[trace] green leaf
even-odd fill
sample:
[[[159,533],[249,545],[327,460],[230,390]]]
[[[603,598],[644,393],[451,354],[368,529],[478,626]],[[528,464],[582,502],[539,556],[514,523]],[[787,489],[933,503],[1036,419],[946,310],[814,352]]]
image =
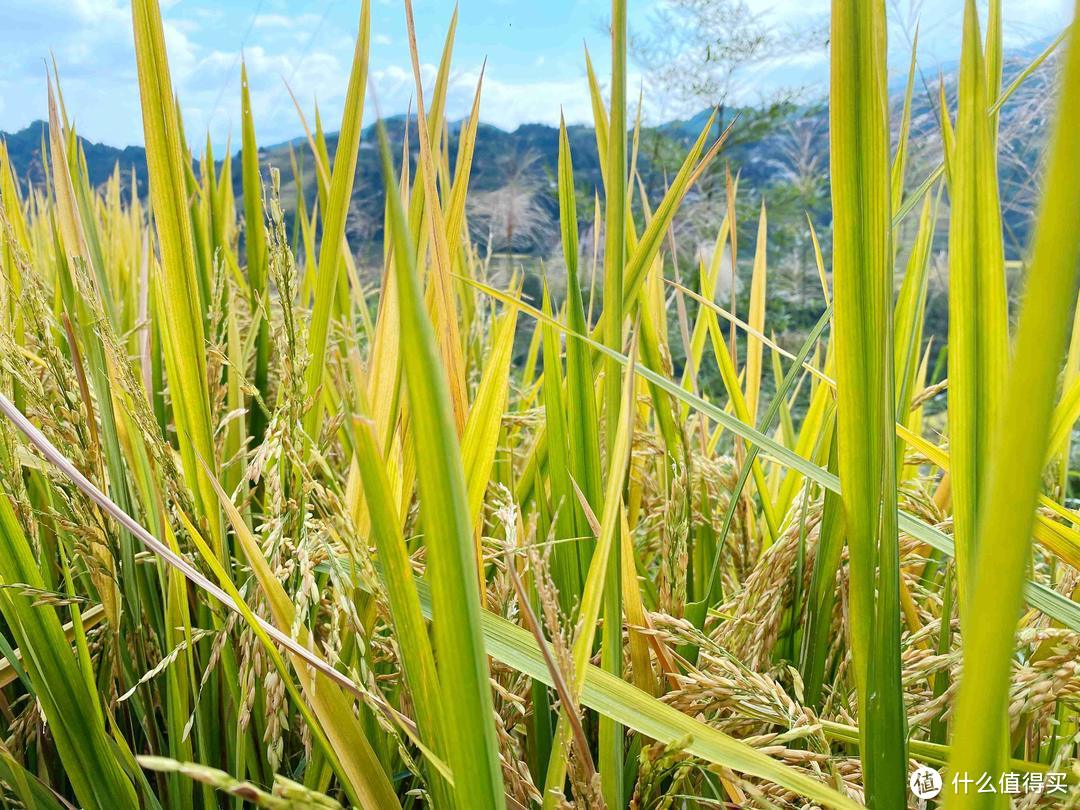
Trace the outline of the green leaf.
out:
[[[253,316],[258,317],[255,357],[254,384],[265,404],[269,407],[268,373],[270,348],[269,337],[269,303],[268,274],[261,176],[246,66],[242,61],[241,68],[242,179],[245,232],[245,246],[248,274],[248,297]],[[261,444],[267,421],[263,406],[256,402],[251,402],[249,417],[249,432],[255,445]]]
[[[367,86],[370,37],[370,0],[362,0],[360,19],[331,176],[328,199],[322,210],[323,225],[316,279],[314,302],[309,329],[308,346],[310,357],[305,375],[307,393],[315,399],[305,419],[304,428],[313,441],[317,441],[322,415],[322,398],[315,395],[322,384],[326,361],[331,315],[334,310],[342,252],[347,249],[345,227],[353,189],[362,123],[365,91]]]
[[[429,557],[428,574],[432,586],[435,642],[448,737],[447,747],[457,795],[476,808],[503,808],[504,796],[490,690],[488,664],[479,630],[480,592],[465,481],[447,381],[418,283],[415,254],[391,161],[385,130],[378,124],[384,186],[388,197],[388,218],[393,238],[403,360],[417,460],[417,476],[425,544]]]
[[[161,257],[161,293],[157,302],[161,319],[167,324],[169,338],[163,345],[184,474],[201,514],[207,523],[216,554],[225,559],[223,528],[212,483],[199,458],[215,470],[214,423],[211,414],[207,375],[204,324],[204,303],[197,275],[195,245],[186,204],[188,198],[184,148],[170,75],[158,0],[132,0],[132,11],[135,47],[151,198]]]
[[[32,598],[10,588],[1,588],[0,593],[0,610],[22,655],[22,661],[50,730],[66,774],[79,801],[84,807],[104,810],[137,806],[136,794],[115,757],[105,730],[103,711],[96,694],[90,691],[87,680],[64,634],[56,608],[50,605],[35,605]],[[20,584],[43,591],[45,586],[32,550],[6,493],[0,493],[0,581],[6,585]]]
[[[900,624],[892,326],[892,257],[885,7],[883,0],[835,0],[832,10],[830,88],[830,172],[833,208],[833,285],[835,308],[833,335],[836,356],[838,465],[850,562],[848,623],[857,691],[862,761],[868,804],[883,807],[901,805],[906,791],[906,724],[900,670]]]
[[[957,552],[960,622],[965,622],[968,592],[976,558],[976,522],[990,461],[990,433],[999,416],[1008,353],[1008,318],[1002,228],[998,192],[995,124],[987,114],[989,96],[975,1],[966,0],[964,19],[955,146],[947,156],[951,213],[949,224],[949,400],[948,417],[954,530]]]
[[[685,390],[678,384],[638,364],[635,368],[636,373],[697,411],[704,414],[727,430],[757,446],[776,462],[807,477],[829,490],[839,494],[841,490],[839,478],[770,437],[747,425],[721,408]],[[1024,586],[1024,597],[1028,605],[1057,620],[1070,629],[1080,631],[1080,604],[1041,583],[1028,581]],[[911,515],[900,511],[899,516],[899,529],[951,557],[955,552],[952,539],[940,530]],[[540,311],[498,290],[474,280],[468,281],[486,294],[520,310],[541,322],[547,320]],[[622,365],[629,365],[629,359],[587,336],[576,333],[575,337],[601,354],[617,358]],[[562,324],[555,323],[559,328],[566,329]]]
[[[1045,189],[1036,225],[1031,260],[1000,414],[991,434],[989,465],[977,522],[978,544],[969,591],[968,614],[978,619],[963,624],[963,672],[953,720],[953,748],[949,768],[955,772],[996,773],[1006,770],[1008,699],[1017,619],[1030,547],[1035,510],[1049,438],[1058,375],[1065,346],[1080,264],[1080,188],[1072,178],[1080,157],[1080,31],[1074,25],[1062,78],[1057,118],[1049,152]],[[1004,805],[1006,797],[973,792],[948,797],[949,808],[990,808]]]

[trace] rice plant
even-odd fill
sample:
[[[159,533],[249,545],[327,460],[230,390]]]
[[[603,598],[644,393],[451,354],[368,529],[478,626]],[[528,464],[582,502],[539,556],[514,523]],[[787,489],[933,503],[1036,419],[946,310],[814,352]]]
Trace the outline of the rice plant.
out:
[[[381,265],[360,267],[346,235],[369,88],[368,49],[381,12],[362,0],[342,119],[332,151],[319,118],[290,167],[261,164],[245,67],[241,67],[240,183],[233,185],[232,157],[192,156],[173,89],[158,0],[132,0],[132,24],[149,172],[149,198],[121,194],[122,172],[95,188],[57,83],[49,81],[46,183],[25,183],[0,143],[0,726],[0,795],[5,806],[42,808],[335,807],[389,808],[1074,806],[1080,801],[1080,517],[1067,500],[1072,427],[1080,416],[1080,332],[1075,323],[1080,250],[1080,29],[1072,28],[1003,88],[1001,0],[991,0],[985,22],[966,0],[957,99],[937,98],[943,164],[925,177],[907,178],[914,53],[898,132],[890,133],[885,0],[832,0],[830,42],[830,251],[808,223],[820,281],[818,319],[793,351],[779,344],[769,321],[768,208],[761,206],[745,313],[722,296],[721,275],[738,271],[738,177],[720,172],[727,135],[711,117],[659,194],[649,194],[638,164],[640,125],[627,101],[627,0],[611,2],[611,77],[598,77],[585,54],[602,184],[583,198],[564,124],[551,191],[566,279],[530,297],[518,269],[500,279],[472,238],[468,204],[483,86],[460,128],[445,117],[458,15],[452,16],[435,82],[423,83],[410,2],[403,3],[416,91],[398,155],[381,120],[372,135],[386,201]],[[1058,63],[1057,105],[1019,304],[1009,304],[997,170],[998,110],[1053,55]],[[679,244],[678,216],[704,177],[722,176],[727,214],[711,224],[716,250],[690,264]],[[948,244],[947,376],[932,376],[926,288],[936,233]],[[941,792],[919,799],[908,779],[922,765],[940,771]]]

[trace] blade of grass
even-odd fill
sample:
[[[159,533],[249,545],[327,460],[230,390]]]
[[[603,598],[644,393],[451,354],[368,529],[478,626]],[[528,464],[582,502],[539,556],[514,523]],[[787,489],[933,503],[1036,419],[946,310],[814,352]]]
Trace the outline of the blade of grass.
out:
[[[627,254],[626,231],[633,223],[627,222],[626,87],[627,55],[627,0],[611,0],[611,58],[610,113],[608,133],[607,168],[605,177],[604,280],[603,292],[604,344],[618,351],[622,350],[624,322],[627,306],[624,295]],[[604,622],[601,645],[601,660],[604,670],[618,677],[622,670],[622,598],[617,557],[612,562],[612,552],[599,542],[584,590],[587,598],[593,569],[599,557],[604,575]],[[616,416],[623,407],[623,419],[632,420],[632,394],[624,400],[621,382],[621,368],[613,361],[604,359],[604,413],[606,420],[605,447],[608,455],[609,485],[605,491],[604,517],[611,511],[612,532],[619,532],[613,500],[622,503],[621,480],[619,490],[613,493],[610,483],[617,466],[616,442],[622,428]],[[612,809],[623,804],[623,757],[624,735],[622,728],[610,718],[601,716],[599,726],[598,763],[604,800]],[[577,655],[576,666],[583,671],[584,664]],[[627,377],[632,392],[633,374]],[[629,457],[629,436],[626,453]]]
[[[476,808],[503,808],[504,796],[494,723],[488,664],[479,631],[480,601],[472,529],[465,482],[447,380],[419,288],[413,248],[392,165],[384,127],[378,126],[384,186],[387,190],[389,219],[393,234],[404,369],[418,462],[417,474],[434,607],[434,628],[448,737],[447,746],[457,794]]]
[[[896,149],[891,168],[890,184],[891,190],[891,208],[895,211],[899,209],[902,201],[907,163],[911,118],[911,111],[916,69],[919,32],[917,26],[912,41],[912,45]]]
[[[762,199],[758,224],[757,240],[751,282],[748,321],[751,327],[759,332],[764,332],[767,276],[767,217],[765,203]],[[758,407],[761,385],[763,350],[762,343],[755,341],[747,341],[745,373],[745,396],[750,425],[756,423],[758,415]]]
[[[242,186],[243,195],[245,248],[247,259],[248,298],[252,313],[263,313],[258,322],[255,355],[254,384],[260,395],[263,403],[269,403],[268,374],[270,345],[269,340],[269,294],[261,178],[259,168],[259,160],[246,66],[242,60],[241,65]],[[262,405],[254,400],[249,407],[249,433],[255,447],[261,444],[267,421]]]
[[[88,673],[83,672],[66,639],[55,606],[33,604],[33,599],[8,588],[0,589],[0,608],[18,648],[23,652],[22,663],[34,688],[34,694],[47,721],[66,773],[81,804],[88,808],[134,807],[138,804],[135,792],[113,754],[107,738],[97,694],[91,691],[87,682]],[[0,577],[6,585],[19,583],[41,590],[45,587],[36,560],[7,494],[0,495],[0,541],[4,545],[0,558]]]
[[[397,506],[371,424],[362,419],[355,420],[356,453],[371,521],[371,537],[375,544],[383,580],[386,586],[401,651],[403,668],[416,709],[417,721],[422,738],[435,753],[445,759],[446,736],[444,715],[439,700],[441,689],[433,652],[420,609],[413,573],[398,516]],[[434,774],[436,782],[435,791],[441,802],[451,803],[450,786]]]
[[[567,411],[563,396],[562,364],[559,351],[559,331],[546,322],[538,327],[542,334],[544,404],[548,462],[548,474],[555,545],[552,549],[552,577],[559,594],[560,605],[567,616],[572,616],[582,588],[582,571],[579,559],[579,534],[575,527],[575,516],[579,508],[574,495],[571,468],[568,459],[569,449],[567,441]],[[544,284],[542,306],[545,313],[551,317],[549,290]]]
[[[631,451],[634,417],[634,362],[636,347],[636,339],[631,346],[629,371],[623,380],[619,373],[621,387],[619,408],[614,415],[615,436],[611,451],[599,533],[583,590],[572,649],[574,679],[572,685],[575,696],[581,694],[587,665],[593,654],[598,620],[604,615],[604,633],[615,625],[621,637],[622,613],[609,613],[610,578],[620,578],[617,543],[620,531],[619,515],[623,507],[623,492]],[[557,807],[557,793],[562,791],[567,765],[565,750],[569,741],[570,725],[564,716],[560,716],[544,786],[544,807]],[[611,762],[600,756],[599,763],[603,783],[603,767]],[[604,788],[606,802],[611,786],[609,782]]]
[[[420,151],[418,166],[418,179],[424,190],[423,223],[427,224],[430,238],[431,270],[428,287],[429,309],[443,368],[446,375],[457,435],[462,436],[465,427],[468,404],[464,361],[459,330],[457,305],[451,281],[452,265],[446,223],[437,189],[437,167],[435,157],[438,145],[438,125],[441,120],[440,102],[436,101],[435,118],[429,121],[425,109],[423,87],[411,0],[405,0],[406,21],[417,100],[417,129]],[[452,23],[445,47],[443,64],[448,65],[454,27]],[[423,251],[417,251],[418,261],[423,255]]]
[[[717,547],[710,569],[703,599],[687,606],[687,616],[699,629],[703,628],[708,609],[712,604],[717,585],[722,550],[737,510],[742,491],[756,463],[760,448],[758,444],[751,444],[743,460],[736,483],[729,493],[729,502],[718,534]],[[797,356],[778,386],[776,393],[766,412],[757,425],[758,433],[767,434],[776,418],[785,399],[801,373],[802,364],[820,338],[831,319],[833,309],[831,303],[806,338]],[[725,348],[722,340],[718,335],[719,348]]]
[[[200,517],[206,521],[215,552],[225,561],[224,532],[212,484],[197,460],[201,456],[214,470],[216,466],[206,364],[203,299],[197,275],[195,247],[189,214],[184,203],[188,199],[183,145],[171,80],[158,0],[132,0],[132,16],[151,199],[161,256],[159,309],[168,324],[170,339],[163,345],[184,474],[198,504]]]
[[[1045,189],[1036,226],[1032,254],[1002,408],[991,439],[991,464],[978,517],[979,546],[967,609],[979,620],[964,623],[963,672],[953,722],[953,747],[949,767],[956,772],[995,773],[1005,770],[1007,701],[1016,627],[1037,496],[1040,490],[1057,379],[1065,344],[1080,263],[1080,189],[1072,179],[1072,171],[1080,159],[1080,34],[1074,24],[1062,78],[1057,119],[1051,143]],[[1000,806],[1004,797],[973,793],[946,797],[950,808],[987,808]]]
[[[967,596],[978,551],[976,544],[976,522],[990,461],[989,450],[990,433],[999,414],[1008,350],[1008,321],[1003,247],[993,120],[987,116],[988,98],[986,72],[974,0],[966,0],[955,146],[947,156],[951,210],[949,233],[949,405],[948,412],[954,528],[957,551],[959,602],[961,622],[966,614]]]
[[[331,176],[328,198],[322,209],[323,225],[316,279],[314,306],[311,316],[308,340],[309,360],[305,375],[308,396],[313,397],[313,403],[305,418],[304,427],[312,442],[317,441],[322,417],[322,399],[317,393],[323,381],[331,316],[334,310],[347,216],[352,195],[361,132],[365,91],[367,86],[368,60],[370,41],[370,0],[362,0],[358,29]]]
[[[466,422],[461,448],[462,463],[466,472],[466,485],[471,522],[477,535],[482,530],[483,500],[492,476],[502,425],[502,417],[509,397],[511,361],[518,311],[509,307],[495,322],[486,365]],[[482,582],[483,564],[480,544],[476,542],[478,576]]]
[[[833,284],[836,309],[833,335],[836,349],[837,387],[837,460],[849,553],[849,629],[857,689],[862,762],[868,805],[885,807],[902,805],[906,789],[906,726],[900,670],[899,558],[894,454],[896,445],[893,384],[891,232],[885,7],[883,0],[834,0],[832,8],[830,87],[830,168],[834,231]]]
[[[567,287],[566,318],[568,329],[566,344],[567,412],[576,416],[568,420],[567,431],[570,474],[581,488],[594,514],[602,509],[603,490],[598,419],[591,353],[588,345],[573,335],[587,335],[588,327],[578,271],[579,251],[578,228],[572,158],[565,122],[561,120],[558,171],[558,191],[563,254],[567,269]],[[583,536],[589,527],[576,501],[572,507],[575,515],[576,536]],[[578,543],[578,563],[581,573],[587,570],[588,552]]]

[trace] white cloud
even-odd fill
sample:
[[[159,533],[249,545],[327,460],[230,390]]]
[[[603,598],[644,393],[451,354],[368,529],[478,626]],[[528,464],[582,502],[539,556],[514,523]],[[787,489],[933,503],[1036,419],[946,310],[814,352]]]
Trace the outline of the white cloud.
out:
[[[294,14],[269,13],[257,15],[252,22],[252,28],[257,29],[285,29],[291,32],[302,31],[318,25],[322,18],[320,15],[306,13]]]
[[[0,75],[0,129],[15,130],[46,116],[45,65],[51,53],[55,55],[68,109],[82,135],[119,146],[143,141],[129,6],[125,0],[6,0],[0,35],[0,51],[5,54],[6,69]],[[246,53],[259,136],[278,140],[294,136],[300,128],[283,82],[287,79],[305,104],[317,95],[332,111],[340,108],[353,46],[352,31],[319,30],[324,17],[313,14],[290,15],[269,13],[251,21],[251,33]],[[215,143],[222,143],[230,133],[238,133],[240,45],[222,48],[209,44],[220,40],[220,28],[212,25],[223,12],[188,0],[164,12],[164,29],[172,80],[184,109],[187,134],[193,144],[201,142],[208,125]],[[311,46],[318,30],[317,48]]]
[[[337,129],[352,54],[355,25],[321,13],[297,13],[292,2],[267,0],[253,20],[225,5],[211,6],[197,0],[162,0],[172,78],[184,110],[188,138],[196,145],[208,127],[216,144],[238,137],[240,40],[247,34],[245,50],[259,140],[270,143],[294,137],[302,131],[285,87],[286,80],[309,116],[317,97],[327,130]],[[141,142],[142,134],[128,0],[4,0],[0,50],[5,56],[5,69],[0,74],[0,129],[12,130],[46,115],[45,64],[52,49],[58,64],[68,108],[83,135],[118,145]],[[592,120],[582,60],[552,45],[521,52],[514,63],[492,59],[485,76],[480,115],[484,121],[509,129],[528,122],[557,123],[561,108],[571,123]],[[386,47],[404,42],[393,16],[400,12],[400,0],[381,0],[373,34],[373,92],[368,95],[368,121],[374,117],[375,98],[385,115],[405,112],[416,93],[406,50]],[[743,99],[771,86],[812,83],[824,89],[828,54],[820,47],[785,54],[742,73]],[[459,54],[448,92],[447,116],[458,119],[470,110],[479,74],[484,34],[482,13],[464,13],[459,30]],[[1068,21],[1071,0],[1005,0],[1005,24],[1010,44],[1049,34]],[[922,3],[924,65],[956,56],[960,2],[954,2]],[[779,25],[806,26],[827,16],[829,0],[748,0],[753,8]],[[647,114],[662,115],[663,96],[646,88]],[[425,92],[429,94],[436,66],[422,65]],[[907,65],[903,39],[894,36],[896,60]],[[641,76],[633,75],[628,89],[634,102]],[[593,51],[603,81],[603,47]],[[575,32],[593,38],[597,31]],[[441,37],[429,54],[437,55]]]
[[[34,119],[46,117],[46,60],[55,55],[69,112],[83,131],[98,139],[109,140],[127,134],[131,127],[116,123],[133,118],[138,126],[139,105],[137,95],[118,92],[119,88],[135,86],[130,14],[125,3],[115,0],[42,0],[6,0],[3,25],[0,29],[0,52],[5,53],[5,69],[0,75],[0,95],[5,102],[0,114],[0,128],[10,129],[24,126]]]
[[[569,124],[592,123],[592,108],[583,66],[579,75],[563,78],[542,78],[526,81],[505,81],[499,78],[495,69],[489,65],[484,76],[480,104],[480,120],[504,129],[513,129],[522,124],[535,123],[558,125],[561,113]],[[472,105],[479,76],[479,67],[455,73],[452,77],[448,89],[447,113],[452,119],[467,115]],[[638,86],[644,78],[634,70],[627,77],[630,102],[636,104]]]
[[[287,28],[291,25],[291,21],[288,16],[281,14],[262,14],[255,17],[253,21],[253,27],[257,29],[272,28]]]

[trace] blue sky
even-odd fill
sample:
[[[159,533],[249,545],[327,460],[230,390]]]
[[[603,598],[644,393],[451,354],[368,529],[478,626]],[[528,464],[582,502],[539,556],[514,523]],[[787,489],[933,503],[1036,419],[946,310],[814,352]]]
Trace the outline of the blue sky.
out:
[[[161,0],[173,78],[179,93],[189,139],[198,143],[208,130],[216,145],[238,140],[239,55],[242,48],[247,61],[259,140],[269,144],[300,134],[301,129],[282,80],[286,78],[309,113],[317,96],[328,129],[337,129],[359,10],[358,0]],[[561,106],[570,122],[590,119],[584,75],[583,42],[588,44],[601,77],[610,65],[603,25],[610,7],[607,0],[461,0],[448,112],[454,118],[467,111],[484,58],[487,62],[481,119],[508,129],[527,122],[556,122]],[[58,62],[67,106],[82,135],[116,145],[141,143],[142,137],[131,37],[130,11],[126,0],[4,0],[0,47],[6,58],[0,74],[0,129],[12,131],[46,115],[44,61],[52,50]],[[387,114],[405,111],[414,92],[401,0],[373,0],[372,72],[382,111]],[[906,63],[904,20],[921,19],[921,62],[926,69],[957,55],[962,0],[887,0],[894,23],[891,31],[897,68]],[[750,99],[781,85],[800,84],[811,93],[825,90],[827,52],[821,44],[743,73],[737,92]],[[1068,21],[1072,0],[1005,0],[1006,31],[1011,43],[1018,44],[1058,32]],[[423,71],[431,78],[453,8],[452,0],[414,0]],[[828,0],[747,0],[750,7],[778,25],[796,29],[821,24],[828,14]],[[655,120],[686,113],[652,90],[639,69],[632,65],[632,88],[644,82],[648,116]],[[647,32],[656,8],[669,0],[630,0],[630,28]]]

